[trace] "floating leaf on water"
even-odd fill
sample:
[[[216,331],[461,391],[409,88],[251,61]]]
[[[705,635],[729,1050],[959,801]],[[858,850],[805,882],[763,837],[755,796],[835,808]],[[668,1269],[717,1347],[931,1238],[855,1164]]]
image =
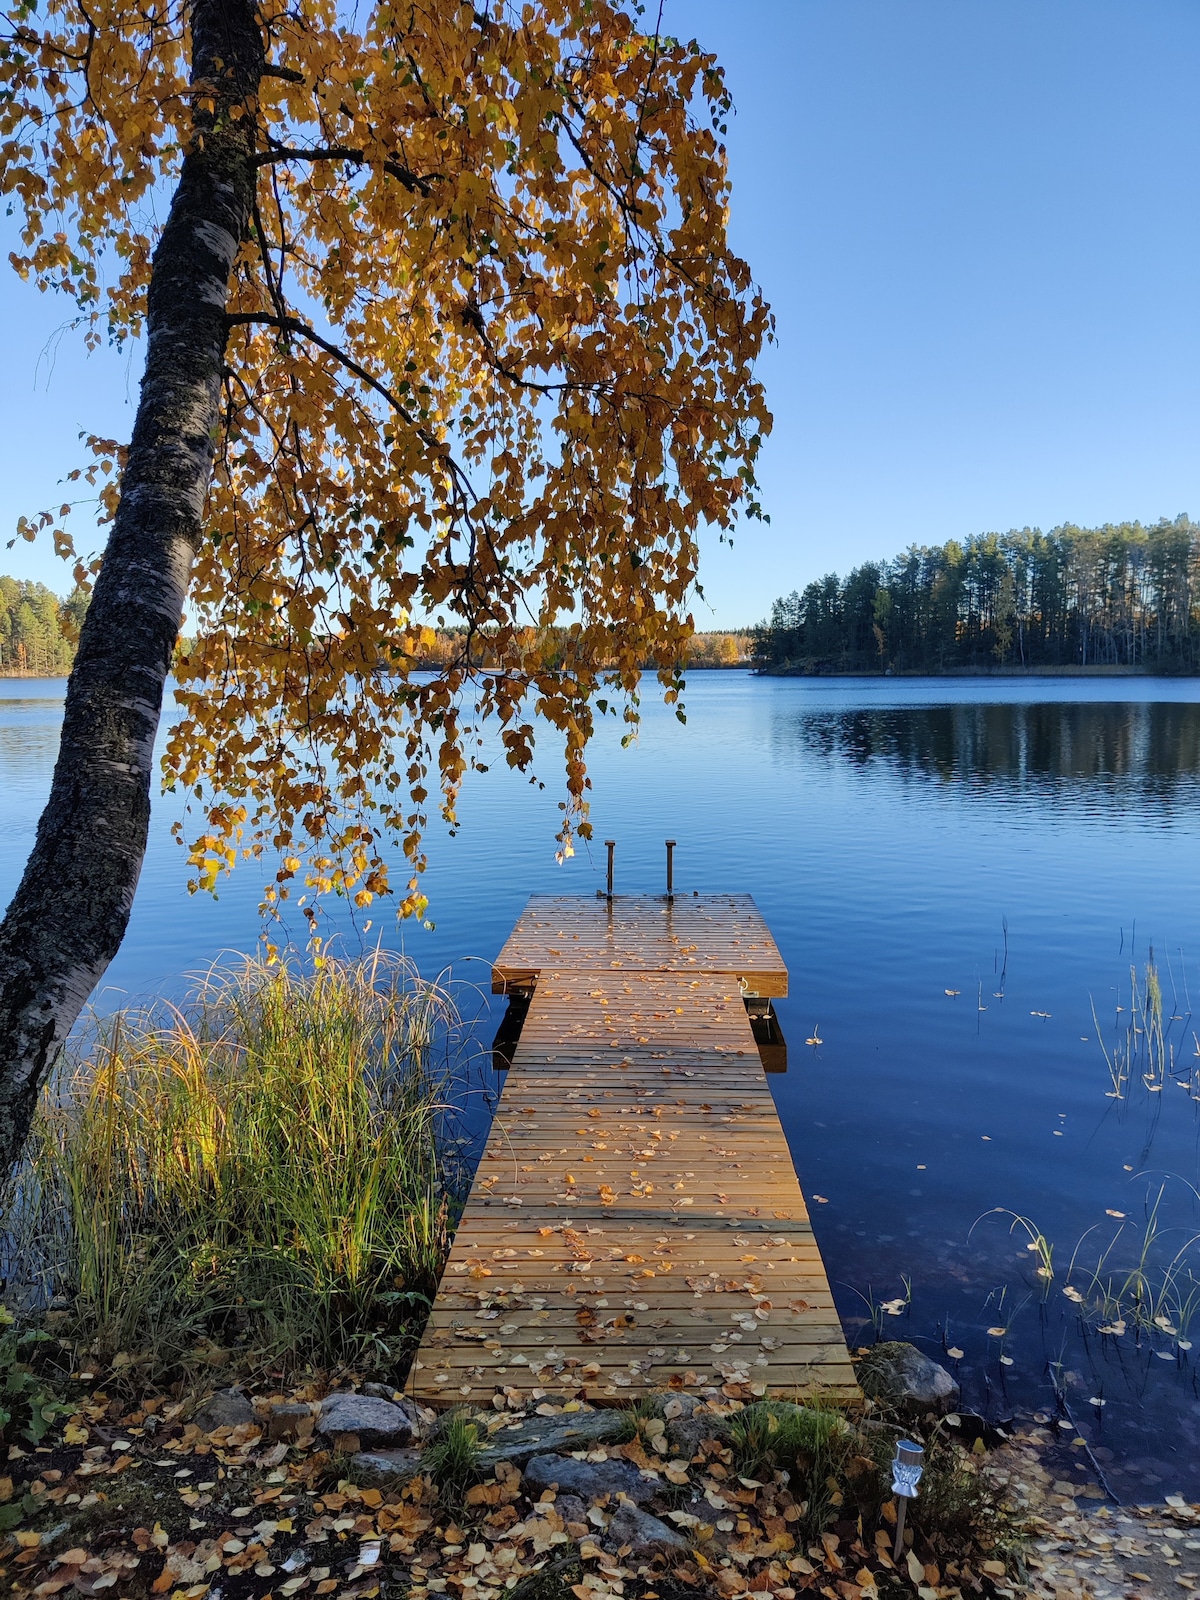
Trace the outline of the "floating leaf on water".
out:
[[[957,989],[947,989],[943,992],[948,996],[952,997],[958,995],[961,991]]]
[[[1007,1332],[1007,1328],[1003,1326],[994,1326],[987,1330],[988,1336],[998,1338],[1003,1337]]]
[[[1014,1364],[1014,1358],[1006,1355],[1001,1355],[999,1359],[1001,1364],[1006,1366],[1010,1366]]]
[[[964,1354],[963,1350],[956,1346],[952,1346],[947,1349],[947,1355],[951,1358],[957,1360],[962,1359]]]
[[[1089,1403],[1097,1408],[1101,1408],[1105,1406],[1106,1402],[1104,1398],[1097,1396],[1090,1397]]]
[[[1110,1208],[1106,1208],[1106,1215],[1115,1218],[1122,1219],[1127,1215],[1122,1211]]]

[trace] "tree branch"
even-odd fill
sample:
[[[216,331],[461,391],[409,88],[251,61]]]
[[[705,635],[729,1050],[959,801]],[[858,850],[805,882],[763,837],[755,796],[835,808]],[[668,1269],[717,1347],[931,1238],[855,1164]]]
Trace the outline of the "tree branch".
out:
[[[293,315],[262,312],[227,313],[226,321],[229,327],[258,325],[274,327],[283,332],[293,333],[313,343],[330,355],[379,395],[411,426],[417,427],[416,420],[389,388],[358,363],[336,344],[320,335],[316,330]]]
[[[449,451],[427,427],[422,427],[395,394],[337,344],[321,335],[309,325],[293,315],[281,315],[261,311],[228,313],[225,319],[228,327],[257,325],[276,328],[308,340],[329,355],[385,401],[414,431],[419,439],[439,458],[456,491],[460,506],[465,512],[467,500],[475,498],[475,492],[468,477]]]
[[[287,161],[347,161],[360,165],[375,165],[363,150],[344,147],[322,147],[306,150],[282,147],[261,152],[256,158],[256,165],[264,166]],[[433,189],[428,180],[417,175],[393,160],[386,159],[377,163],[382,171],[395,178],[411,191],[427,197]]]

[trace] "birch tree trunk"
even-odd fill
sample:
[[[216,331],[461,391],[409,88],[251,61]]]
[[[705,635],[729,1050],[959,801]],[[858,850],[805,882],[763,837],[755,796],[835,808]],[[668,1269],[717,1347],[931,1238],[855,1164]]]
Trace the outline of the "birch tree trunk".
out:
[[[251,211],[255,177],[255,102],[264,67],[264,41],[253,0],[193,0],[191,82],[214,85],[214,109],[194,115],[195,142],[185,159],[167,222],[154,256],[147,306],[147,358],[121,496],[68,684],[60,747],[50,793],[24,875],[0,926],[0,1160],[10,1167],[19,1155],[44,1081],[82,1008],[115,954],[125,933],[146,847],[153,755],[166,678],[177,638],[212,470],[227,327],[226,315],[231,269]]]

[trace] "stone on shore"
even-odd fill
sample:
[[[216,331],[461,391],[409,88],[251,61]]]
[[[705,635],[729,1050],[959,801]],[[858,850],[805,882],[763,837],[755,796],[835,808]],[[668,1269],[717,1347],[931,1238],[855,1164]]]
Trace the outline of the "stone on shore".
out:
[[[331,1394],[320,1405],[319,1431],[339,1447],[358,1451],[381,1447],[400,1447],[410,1443],[414,1435],[414,1422],[407,1409],[393,1402],[372,1396],[349,1392]]]
[[[689,1550],[689,1541],[679,1532],[649,1513],[630,1505],[623,1505],[613,1516],[603,1537],[603,1546],[612,1554],[625,1551],[634,1558],[648,1558],[658,1553],[676,1554]]]
[[[191,1419],[206,1434],[221,1428],[234,1427],[258,1421],[255,1409],[249,1397],[241,1389],[231,1387],[211,1394]]]
[[[501,1460],[522,1468],[534,1455],[590,1449],[594,1445],[616,1439],[623,1425],[621,1411],[613,1409],[567,1412],[546,1417],[534,1415],[525,1419],[516,1427],[501,1428],[491,1435],[479,1458],[480,1467],[490,1471]]]
[[[943,1413],[955,1409],[959,1396],[959,1386],[946,1370],[909,1343],[891,1340],[874,1346],[857,1363],[856,1376],[864,1394],[882,1403],[915,1413],[933,1412]]]
[[[314,1406],[301,1402],[294,1403],[284,1402],[269,1406],[264,1419],[266,1439],[271,1442],[292,1441],[307,1438],[314,1430],[317,1419]]]
[[[419,1471],[422,1452],[419,1448],[407,1448],[367,1450],[355,1453],[351,1458],[350,1464],[351,1472],[356,1482],[379,1480],[398,1482],[412,1477]]]
[[[532,1456],[524,1470],[524,1485],[526,1493],[533,1494],[555,1487],[562,1493],[577,1495],[590,1505],[608,1496],[625,1495],[637,1504],[644,1504],[652,1498],[657,1487],[653,1481],[643,1477],[638,1469],[626,1461],[614,1459],[594,1463],[550,1454]]]

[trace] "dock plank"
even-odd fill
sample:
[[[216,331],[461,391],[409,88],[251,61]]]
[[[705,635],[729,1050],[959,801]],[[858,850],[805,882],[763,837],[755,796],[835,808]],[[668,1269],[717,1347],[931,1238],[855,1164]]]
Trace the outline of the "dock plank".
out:
[[[630,971],[721,973],[738,977],[742,993],[776,998],[787,994],[787,969],[765,922],[749,895],[679,896],[669,901],[663,896],[618,896],[611,902],[576,897],[533,895],[494,964],[493,987],[496,992],[532,987],[541,971],[625,970]]]
[[[855,1400],[858,1389],[808,1213],[743,1004],[749,980],[786,993],[787,970],[749,896],[711,896],[662,913],[663,901],[598,902],[534,896],[496,962],[496,988],[532,987],[529,1010],[422,1344],[409,1377],[409,1392],[426,1404],[488,1404],[498,1391],[523,1399],[568,1388],[595,1402],[612,1403],[660,1388],[716,1389],[741,1398],[820,1391]]]

